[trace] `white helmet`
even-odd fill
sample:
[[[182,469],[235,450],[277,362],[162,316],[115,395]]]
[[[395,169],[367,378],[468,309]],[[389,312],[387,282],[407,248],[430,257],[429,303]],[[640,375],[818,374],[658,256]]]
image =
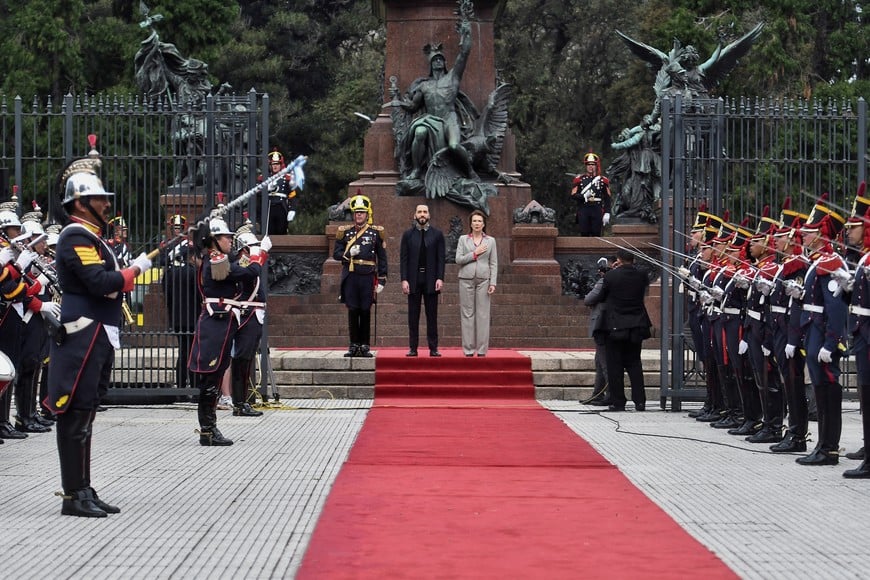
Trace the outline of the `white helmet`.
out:
[[[59,238],[59,234],[52,232],[47,233],[46,242],[48,246],[53,247],[57,245]]]
[[[247,232],[244,233],[238,234],[236,236],[236,243],[239,248],[243,248],[258,245],[261,243],[254,234]]]
[[[233,235],[233,232],[228,228],[227,224],[223,219],[219,218],[212,218],[209,222],[209,231],[211,236],[224,235]]]
[[[0,228],[13,227],[21,227],[21,223],[18,216],[14,211],[5,210],[0,212]]]
[[[79,198],[90,196],[112,196],[115,194],[105,190],[99,177],[92,173],[82,171],[73,174],[68,177],[66,181],[64,197],[62,202],[64,205]]]
[[[28,220],[22,221],[22,230],[30,234],[35,237],[46,234],[42,226],[39,222]]]

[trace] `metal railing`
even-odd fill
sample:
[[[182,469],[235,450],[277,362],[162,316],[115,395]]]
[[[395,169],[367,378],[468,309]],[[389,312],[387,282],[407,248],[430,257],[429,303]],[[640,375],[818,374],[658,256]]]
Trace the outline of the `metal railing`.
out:
[[[867,104],[863,98],[853,102],[810,102],[794,100],[752,99],[719,99],[693,103],[692,107],[684,107],[682,98],[663,100],[662,115],[662,246],[682,252],[687,244],[685,235],[702,201],[713,214],[721,216],[726,208],[730,211],[730,222],[737,223],[749,215],[753,230],[766,205],[772,218],[778,218],[786,196],[791,198],[792,209],[808,214],[820,195],[827,191],[832,205],[846,217],[851,209],[858,184],[867,178],[868,148],[868,127]],[[677,410],[681,400],[697,400],[705,394],[703,369],[696,357],[687,329],[685,296],[674,288],[675,281],[665,276],[662,280],[662,323],[661,364],[662,398],[671,397]],[[845,386],[853,386],[854,379],[848,372],[843,374]],[[662,260],[673,266],[675,258],[667,254]]]
[[[172,213],[182,213],[190,224],[215,204],[215,193],[225,192],[227,202],[255,185],[259,173],[268,174],[269,98],[252,90],[248,94],[209,96],[200,102],[170,107],[166,101],[148,101],[139,96],[103,95],[66,95],[60,103],[35,98],[28,106],[20,97],[10,98],[0,94],[0,198],[8,199],[13,185],[17,185],[22,214],[31,210],[31,202],[37,202],[49,222],[62,197],[58,176],[67,163],[88,153],[87,134],[96,134],[102,159],[101,176],[106,190],[115,193],[112,212],[123,217],[130,231],[126,243],[133,254],[151,249],[173,234],[167,222]],[[189,339],[193,330],[173,330],[169,322],[163,275],[170,262],[164,255],[128,298],[135,323],[122,326],[122,348],[117,355],[112,390],[146,394],[150,398],[166,395],[159,390],[176,386],[175,365],[179,338]],[[233,230],[244,222],[241,210],[225,216]],[[252,199],[247,208],[253,222],[264,209]]]

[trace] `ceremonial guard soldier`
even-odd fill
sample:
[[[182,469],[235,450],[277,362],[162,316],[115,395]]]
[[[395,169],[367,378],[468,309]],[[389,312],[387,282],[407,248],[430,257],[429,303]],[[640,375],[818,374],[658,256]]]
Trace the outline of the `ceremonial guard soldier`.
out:
[[[804,280],[809,263],[804,254],[800,229],[808,216],[791,209],[791,199],[786,197],[780,219],[781,225],[774,234],[775,247],[779,261],[779,266],[772,280],[756,278],[755,285],[762,293],[769,292],[769,310],[768,327],[773,337],[773,352],[783,384],[788,412],[788,426],[783,439],[769,448],[777,453],[805,452],[808,429],[808,409],[805,379],[805,362],[801,338],[800,321],[802,310],[801,294]]]
[[[204,446],[228,446],[234,443],[224,436],[217,428],[216,406],[220,392],[220,385],[225,372],[231,363],[230,347],[238,329],[244,282],[260,278],[261,268],[268,259],[267,253],[258,247],[253,248],[249,259],[244,266],[229,257],[233,236],[225,221],[217,216],[209,220],[209,230],[203,242],[202,264],[199,276],[199,285],[203,300],[202,310],[198,321],[190,356],[189,367],[190,371],[197,374],[199,390],[198,413],[200,444]]]
[[[832,243],[844,225],[846,219],[827,206],[827,192],[819,198],[802,229],[805,247],[810,263],[805,279],[801,320],[807,367],[815,392],[818,411],[819,440],[815,449],[810,455],[798,458],[797,463],[804,465],[836,465],[839,460],[839,446],[842,424],[842,387],[839,381],[841,371],[839,362],[845,349],[844,341],[848,310],[835,271],[847,272],[844,259],[835,252]]]
[[[127,225],[122,215],[119,213],[108,222],[108,243],[113,250],[121,267],[125,267],[132,261],[132,254],[127,243],[128,231]]]
[[[779,267],[775,260],[775,255],[773,235],[780,223],[770,216],[770,206],[765,206],[756,232],[749,241],[749,257],[754,261],[748,276],[739,271],[735,276],[735,284],[747,289],[747,303],[743,326],[743,335],[740,345],[741,350],[746,349],[755,383],[759,391],[762,413],[762,428],[758,431],[745,439],[753,443],[776,443],[782,440],[782,428],[784,411],[784,401],[782,383],[773,353],[773,335],[768,326],[770,315],[766,294],[758,289],[762,280],[772,281]]]
[[[297,195],[295,177],[293,172],[285,174],[284,178],[277,181],[269,190],[269,210],[267,226],[267,235],[286,235],[288,230],[288,224],[295,219]],[[277,150],[269,152],[269,167],[270,175],[274,175],[286,166],[283,154]]]
[[[50,431],[49,425],[54,422],[41,417],[36,411],[36,397],[40,382],[40,372],[43,367],[43,361],[47,359],[49,346],[47,326],[43,319],[44,314],[27,309],[22,317],[23,327],[19,339],[21,343],[21,352],[18,366],[15,392],[17,413],[15,420],[15,427],[22,432],[39,433]],[[47,265],[45,256],[46,248],[46,235],[41,224],[42,213],[36,205],[35,211],[25,214],[21,219],[23,231],[31,236],[29,246],[38,254],[34,262],[43,264],[41,272],[31,267],[29,274],[31,285],[38,284],[39,290],[33,294],[42,304],[44,309],[55,319],[60,318],[60,292],[52,266]]]
[[[339,227],[336,236],[333,258],[342,263],[341,290],[340,300],[345,304],[348,310],[350,345],[345,357],[373,357],[370,351],[371,337],[371,309],[376,300],[377,294],[382,291],[386,282],[388,270],[385,236],[383,226],[372,226],[372,206],[369,198],[358,193],[351,199],[350,208],[354,217],[353,225]]]
[[[186,219],[180,214],[172,215],[169,221],[173,240],[177,240],[167,253],[163,281],[164,293],[170,330],[175,334],[178,344],[178,352],[176,360],[176,388],[184,389],[190,383],[193,388],[197,388],[194,377],[188,370],[188,361],[197,321],[201,312],[202,300],[197,282],[200,263],[200,257],[184,233]]]
[[[23,328],[23,313],[42,304],[31,297],[35,287],[30,285],[26,273],[36,256],[35,252],[27,247],[23,240],[29,239],[29,234],[21,234],[21,224],[18,215],[17,186],[11,200],[0,205],[0,284],[0,350],[6,355],[13,370],[19,366],[21,354],[21,343],[20,338]],[[10,423],[11,401],[15,388],[13,380],[0,389],[0,442],[4,439],[25,439],[28,435],[18,430]]]
[[[600,237],[604,227],[608,225],[610,220],[611,196],[608,177],[601,175],[600,158],[597,154],[590,152],[584,155],[584,162],[586,173],[577,175],[574,179],[571,197],[578,203],[577,218],[581,236],[590,237]]]
[[[862,463],[857,468],[845,471],[842,475],[847,478],[870,478],[870,466],[867,462],[866,453],[866,446],[870,439],[870,419],[867,407],[870,402],[870,257],[870,199],[864,196],[866,185],[863,181],[859,186],[851,216],[846,225],[848,229],[848,240],[852,248],[860,248],[860,254],[853,274],[846,282],[846,287],[851,293],[849,312],[849,331],[852,337],[852,350],[855,360],[859,394],[862,406],[863,447],[857,452],[845,454],[849,459],[861,459]]]
[[[252,392],[252,376],[254,359],[260,347],[266,311],[266,292],[262,277],[243,279],[239,308],[239,328],[234,337],[232,350],[231,389],[235,416],[262,416],[262,412],[253,408],[250,403]],[[271,241],[267,234],[260,242],[252,232],[252,224],[245,214],[246,222],[236,232],[234,243],[237,248],[239,266],[245,267],[250,264],[252,255],[256,252],[266,252],[271,249]]]
[[[69,218],[58,239],[55,265],[63,296],[61,311],[62,332],[52,341],[48,374],[48,396],[44,403],[57,416],[57,441],[63,490],[62,514],[87,517],[104,517],[109,513],[119,513],[119,509],[102,501],[91,486],[90,467],[92,427],[98,405],[109,387],[116,348],[120,348],[119,331],[123,293],[133,289],[135,277],[151,268],[151,260],[143,253],[133,260],[130,267],[121,269],[113,251],[100,236],[105,226],[113,194],[106,192],[97,173],[100,164],[95,135],[89,135],[91,150],[87,158],[74,161],[62,173],[63,207]]]
[[[682,277],[681,290],[685,289],[687,298],[688,315],[687,320],[691,333],[697,361],[704,366],[708,386],[705,401],[702,409],[690,412],[689,417],[696,418],[708,415],[715,408],[714,396],[718,394],[715,382],[715,364],[707,366],[708,359],[709,343],[712,338],[703,305],[698,295],[698,290],[702,287],[704,275],[711,265],[712,249],[710,242],[716,235],[722,223],[721,218],[707,212],[706,204],[702,204],[692,227],[687,250],[694,255],[688,265],[680,268],[679,272]]]

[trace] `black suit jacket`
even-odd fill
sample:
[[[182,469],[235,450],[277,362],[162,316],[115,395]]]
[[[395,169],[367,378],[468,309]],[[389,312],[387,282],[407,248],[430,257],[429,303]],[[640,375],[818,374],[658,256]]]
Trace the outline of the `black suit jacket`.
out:
[[[630,334],[618,331],[631,331],[631,340],[642,340],[650,337],[650,328],[652,324],[645,307],[644,300],[648,290],[649,280],[646,274],[638,269],[632,264],[627,264],[611,270],[605,275],[602,290],[606,306],[607,330],[612,334],[625,335],[626,340]]]
[[[418,293],[435,294],[435,280],[444,280],[445,266],[445,240],[441,231],[430,226],[426,234],[426,259],[425,288],[417,288],[421,238],[420,230],[415,226],[403,233],[400,248],[400,270],[401,280],[409,283],[411,293]]]

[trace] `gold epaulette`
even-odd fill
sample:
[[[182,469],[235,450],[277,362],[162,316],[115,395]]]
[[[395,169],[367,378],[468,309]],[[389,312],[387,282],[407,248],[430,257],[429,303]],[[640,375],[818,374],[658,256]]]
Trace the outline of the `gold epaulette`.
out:
[[[337,234],[342,234],[348,230],[351,226],[345,225],[339,225],[337,229]]]

